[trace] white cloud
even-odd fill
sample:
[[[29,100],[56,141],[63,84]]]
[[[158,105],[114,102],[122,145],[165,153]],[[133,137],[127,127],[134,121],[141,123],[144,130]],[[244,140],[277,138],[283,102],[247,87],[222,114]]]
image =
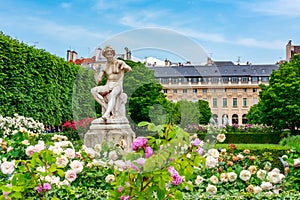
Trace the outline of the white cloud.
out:
[[[282,41],[278,40],[270,41],[261,41],[257,40],[254,38],[241,38],[234,41],[232,42],[237,44],[249,47],[252,47],[264,48],[268,49],[281,50],[285,45]]]
[[[291,16],[300,16],[300,0],[294,0],[290,1],[284,0],[270,0],[266,1],[261,1],[242,3],[241,5],[255,12],[272,15]]]

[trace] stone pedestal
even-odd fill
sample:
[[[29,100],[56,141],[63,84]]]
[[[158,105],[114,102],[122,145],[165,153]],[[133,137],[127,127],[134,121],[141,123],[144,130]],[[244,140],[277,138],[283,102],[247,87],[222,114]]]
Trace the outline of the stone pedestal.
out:
[[[125,149],[125,151],[130,151],[132,142],[135,138],[135,134],[132,130],[127,119],[128,118],[114,119],[110,119],[110,118],[105,121],[103,119],[99,118],[92,121],[89,131],[85,134],[84,139],[84,145],[89,148],[93,148],[97,144],[101,144],[105,141],[106,142],[112,142],[115,144],[119,143],[123,138],[126,141],[127,145]]]

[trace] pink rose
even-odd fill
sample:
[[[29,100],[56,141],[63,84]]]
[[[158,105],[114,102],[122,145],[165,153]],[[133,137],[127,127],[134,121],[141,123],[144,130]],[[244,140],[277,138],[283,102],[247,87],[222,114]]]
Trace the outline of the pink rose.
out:
[[[190,143],[194,146],[198,146],[201,142],[202,141],[198,138],[197,138]]]
[[[145,150],[146,158],[148,158],[152,156],[153,152],[152,148],[148,146],[147,146]]]
[[[137,151],[139,148],[143,148],[146,147],[147,143],[147,139],[143,137],[138,137],[133,141],[132,145],[132,149],[133,151]]]

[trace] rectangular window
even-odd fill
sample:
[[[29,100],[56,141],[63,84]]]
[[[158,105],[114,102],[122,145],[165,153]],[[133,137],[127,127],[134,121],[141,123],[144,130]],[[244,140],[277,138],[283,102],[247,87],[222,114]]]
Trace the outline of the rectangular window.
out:
[[[171,82],[177,84],[175,83],[179,83],[179,78],[171,78]]]
[[[167,89],[163,89],[163,92],[166,93],[169,91]]]
[[[253,104],[257,104],[258,103],[258,99],[255,97],[253,97]]]
[[[217,83],[219,79],[218,77],[212,77],[211,79],[212,83]]]
[[[177,93],[177,89],[173,89],[173,93]]]
[[[253,93],[256,93],[258,91],[257,88],[253,88]]]
[[[164,84],[168,84],[169,82],[169,78],[161,78],[161,83]]]
[[[187,93],[187,89],[183,89],[183,93]]]
[[[233,93],[237,93],[237,88],[233,88],[232,91]]]
[[[201,80],[202,83],[207,83],[208,81],[207,77],[202,77]]]
[[[243,90],[242,88],[243,92],[247,92],[247,88],[243,88]]]
[[[238,82],[238,77],[231,77],[231,82],[236,83]]]
[[[217,98],[213,98],[213,107],[217,107]]]
[[[192,90],[195,95],[197,93],[197,89],[194,89]]]
[[[237,107],[237,98],[233,98],[233,105],[232,103],[233,107]]]
[[[184,83],[188,83],[188,78],[181,78],[181,82]]]
[[[252,82],[258,82],[258,77],[252,77]]]
[[[193,83],[198,83],[198,78],[192,78],[191,81]]]
[[[207,89],[202,89],[203,94],[204,93],[207,93]]]
[[[247,98],[243,98],[243,107],[246,107],[247,105]]]
[[[223,88],[223,92],[226,93],[227,92],[227,88]]]
[[[229,79],[228,77],[222,77],[222,82],[224,83],[228,83]]]
[[[213,93],[216,93],[217,91],[216,87],[215,89],[214,87],[212,90]]]
[[[223,98],[223,107],[227,107],[227,98]]]
[[[269,81],[269,77],[261,77],[262,82],[268,82]]]
[[[242,82],[244,83],[248,82],[248,77],[242,77]]]

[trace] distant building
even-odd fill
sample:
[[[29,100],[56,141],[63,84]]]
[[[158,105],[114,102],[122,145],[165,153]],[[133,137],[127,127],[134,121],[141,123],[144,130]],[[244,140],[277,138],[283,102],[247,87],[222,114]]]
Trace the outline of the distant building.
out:
[[[248,65],[237,65],[230,61],[219,62],[208,59],[207,65],[198,65],[170,66],[168,67],[164,66],[148,67],[153,70],[156,78],[163,85],[163,91],[166,95],[167,99],[176,102],[183,99],[195,102],[201,99],[208,101],[210,107],[213,114],[213,118],[221,125],[224,124],[225,115],[226,116],[230,124],[237,124],[241,125],[247,123],[247,119],[246,115],[252,105],[258,103],[260,90],[259,83],[268,84],[271,72],[278,69],[279,65],[253,65],[249,63]]]
[[[106,63],[106,58],[103,57],[101,48],[96,48],[94,54],[95,55],[90,58],[78,58],[78,53],[75,51],[67,50],[67,61],[75,64],[84,66],[88,68],[92,68],[93,66],[98,67],[102,66],[100,65]],[[124,59],[125,60],[131,60],[131,52],[126,46],[124,49],[124,54],[118,54],[116,51],[116,55],[115,57]]]
[[[286,46],[286,61],[288,61],[296,54],[300,53],[300,45],[292,45],[292,40],[289,40]]]

